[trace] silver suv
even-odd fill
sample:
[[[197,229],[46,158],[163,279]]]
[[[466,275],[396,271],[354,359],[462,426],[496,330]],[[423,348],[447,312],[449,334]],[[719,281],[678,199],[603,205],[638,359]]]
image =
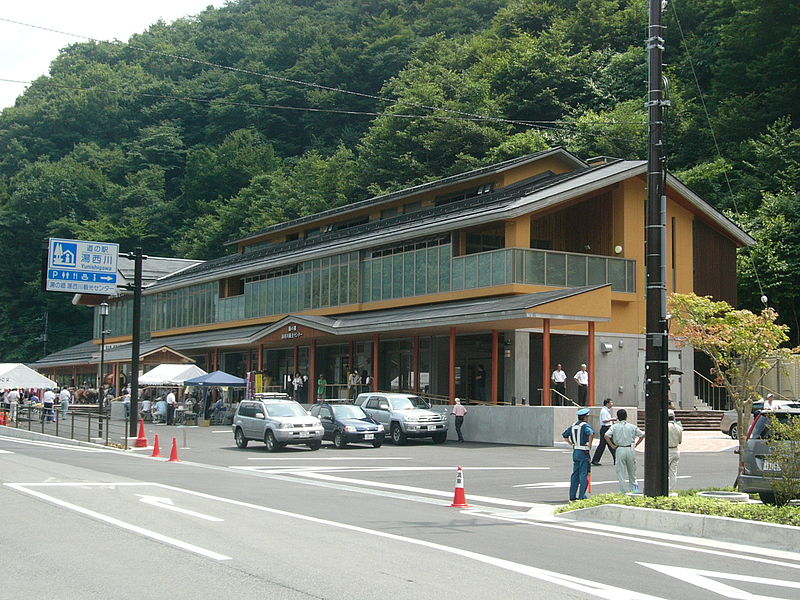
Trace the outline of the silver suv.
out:
[[[250,440],[264,441],[268,451],[272,452],[289,444],[305,444],[313,451],[320,448],[324,431],[319,419],[309,415],[303,407],[284,394],[258,394],[255,400],[241,401],[233,419],[232,428],[237,447],[245,448]]]
[[[784,504],[791,498],[781,498],[776,494],[771,482],[781,470],[781,466],[774,461],[770,459],[770,451],[767,443],[772,434],[770,426],[770,415],[784,422],[791,418],[800,418],[800,409],[783,408],[775,410],[759,412],[756,416],[755,421],[751,427],[747,441],[741,455],[740,472],[738,480],[739,491],[750,493],[758,493],[762,502],[766,504]]]
[[[408,438],[420,438],[431,437],[436,444],[444,443],[447,437],[448,419],[447,415],[433,411],[427,401],[418,396],[399,393],[392,393],[373,392],[358,395],[355,404],[360,405],[368,415],[384,425],[392,439],[393,443],[400,445],[404,444]]]

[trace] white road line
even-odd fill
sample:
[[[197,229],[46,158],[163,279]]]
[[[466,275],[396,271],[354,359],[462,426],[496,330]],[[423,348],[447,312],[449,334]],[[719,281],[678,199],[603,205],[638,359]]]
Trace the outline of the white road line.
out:
[[[663,600],[658,597],[589,580],[583,577],[578,577],[539,568],[471,551],[432,542],[365,528],[349,524],[282,510],[180,488],[164,484],[154,484],[160,487],[209,499],[283,516],[409,544],[420,546],[447,553],[558,585],[574,590],[609,600]]]
[[[570,481],[557,481],[555,482],[541,482],[525,484],[518,484],[511,487],[516,488],[538,489],[557,488],[570,488]],[[605,481],[592,481],[592,486],[596,485],[611,484],[618,484],[619,480],[607,480]],[[687,479],[692,477],[688,475],[677,476],[678,479]],[[644,482],[644,478],[638,478],[636,482]]]
[[[0,440],[15,443],[66,450],[80,452],[94,453],[111,451],[104,448],[99,448],[83,447],[41,440],[28,440],[7,436],[0,436]]]
[[[376,466],[377,467],[363,466],[340,466],[270,465],[265,466],[250,466],[244,467],[232,466],[229,468],[244,468],[250,470],[259,470],[265,472],[269,472],[273,470],[277,472],[305,471],[334,472],[403,472],[426,471],[439,471],[456,472],[452,466],[404,467]],[[523,470],[549,470],[551,467],[469,467],[468,471]]]
[[[164,535],[89,509],[59,499],[41,492],[26,488],[24,484],[6,483],[4,485],[33,496],[55,505],[65,508],[142,536],[218,561],[230,560],[231,557]]]
[[[254,461],[379,461],[402,460],[411,460],[411,457],[318,457],[320,458],[312,457],[248,457],[247,460]]]
[[[213,522],[223,522],[223,519],[215,517],[194,511],[176,506],[170,498],[145,495],[141,494],[135,494],[140,497],[140,501],[146,504],[187,515]]]
[[[1,449],[0,450],[0,454],[14,454],[14,452]]]

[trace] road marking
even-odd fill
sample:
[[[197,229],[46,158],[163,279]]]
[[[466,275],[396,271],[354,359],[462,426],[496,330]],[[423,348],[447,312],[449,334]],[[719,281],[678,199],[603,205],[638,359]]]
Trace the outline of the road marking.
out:
[[[582,576],[578,577],[539,568],[455,547],[366,528],[354,525],[286,511],[172,486],[165,484],[154,483],[156,486],[205,498],[282,516],[319,524],[400,542],[424,547],[459,556],[478,562],[565,587],[570,589],[610,600],[663,600],[662,598],[602,583],[589,580]]]
[[[41,440],[28,440],[7,436],[0,436],[0,440],[2,440],[14,443],[37,446],[81,452],[95,453],[102,452],[108,452],[111,451],[104,448],[99,448],[83,447],[47,441]]]
[[[50,503],[76,512],[142,536],[185,550],[204,557],[219,561],[232,559],[231,557],[167,536],[89,509],[59,499],[41,492],[26,488],[25,484],[5,483],[4,485],[33,496]]]
[[[0,450],[0,454],[14,454],[14,452],[1,449]]]
[[[232,431],[228,429],[224,430],[213,430],[209,433],[215,434],[224,433],[231,434],[232,436]]]
[[[558,481],[556,482],[543,482],[524,484],[518,484],[511,487],[516,488],[538,489],[557,488],[570,488],[570,481]],[[592,485],[613,484],[619,484],[618,480],[609,480],[605,481],[592,481]],[[678,476],[677,479],[687,479],[692,477],[684,474],[684,476]],[[643,478],[635,480],[638,482],[644,482]]]
[[[795,589],[800,590],[800,582],[782,580],[729,573],[710,571],[681,567],[638,562],[638,564],[652,569],[703,589],[734,600],[783,600],[779,597],[759,595],[725,584],[714,579],[720,579]]]
[[[318,458],[312,457],[248,457],[247,460],[256,461],[378,461],[401,460],[411,460],[411,457],[327,457],[322,457]]]
[[[237,469],[258,470],[264,472],[276,472],[283,473],[296,471],[301,472],[315,471],[322,472],[400,472],[423,471],[441,471],[456,472],[452,466],[421,466],[401,467],[375,466],[377,467],[363,466],[313,466],[276,465],[274,466],[248,466],[244,467],[236,466],[232,466],[229,468]],[[468,471],[521,470],[549,470],[551,467],[469,467]]]
[[[223,522],[223,519],[215,517],[183,508],[174,505],[174,503],[170,498],[144,495],[142,494],[135,494],[140,497],[141,502],[183,514],[214,522]]]

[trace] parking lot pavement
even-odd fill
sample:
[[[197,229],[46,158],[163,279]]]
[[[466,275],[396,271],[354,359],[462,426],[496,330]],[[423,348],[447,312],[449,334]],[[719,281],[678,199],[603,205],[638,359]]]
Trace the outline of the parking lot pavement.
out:
[[[684,431],[682,443],[679,448],[680,453],[705,452],[716,452],[729,451],[738,447],[738,442],[720,431]],[[645,441],[636,449],[640,452],[643,452],[647,442],[645,437]]]

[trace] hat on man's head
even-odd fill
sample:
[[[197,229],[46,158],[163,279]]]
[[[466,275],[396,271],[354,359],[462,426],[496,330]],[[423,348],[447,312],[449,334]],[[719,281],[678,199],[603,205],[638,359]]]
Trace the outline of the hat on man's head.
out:
[[[770,393],[768,395],[767,393],[766,399],[774,398],[775,396],[774,394]]]
[[[590,409],[588,408],[582,408],[576,412],[576,415],[579,416],[584,416],[590,413]]]

